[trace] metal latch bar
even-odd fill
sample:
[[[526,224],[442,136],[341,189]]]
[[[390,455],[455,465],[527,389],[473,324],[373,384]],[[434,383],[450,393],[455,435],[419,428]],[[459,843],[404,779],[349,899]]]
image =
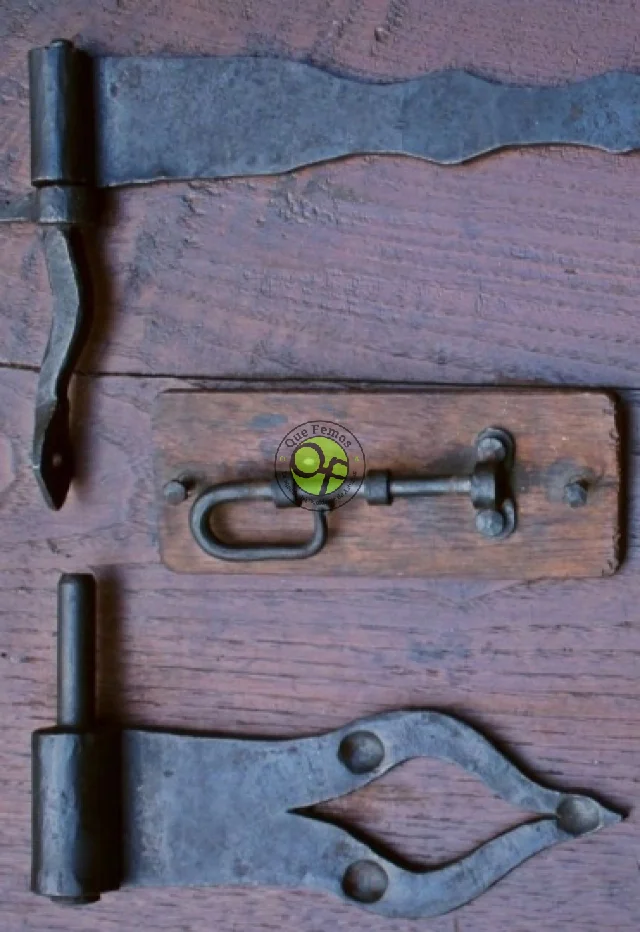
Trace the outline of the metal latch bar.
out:
[[[398,498],[424,498],[447,495],[466,495],[474,507],[476,528],[483,537],[493,539],[506,539],[516,530],[516,509],[511,475],[514,463],[514,443],[510,433],[492,426],[482,431],[476,439],[475,448],[476,461],[472,473],[467,476],[422,476],[402,477],[380,470],[368,472],[356,494],[372,505],[390,505]],[[227,561],[250,561],[306,559],[320,552],[326,544],[328,537],[326,520],[331,504],[315,506],[313,510],[313,532],[307,541],[296,545],[225,542],[213,528],[214,512],[221,506],[244,501],[270,500],[278,507],[294,507],[302,503],[299,487],[289,483],[290,495],[283,493],[285,483],[277,478],[269,482],[251,480],[221,483],[205,489],[196,499],[190,512],[189,523],[194,540],[210,556]]]

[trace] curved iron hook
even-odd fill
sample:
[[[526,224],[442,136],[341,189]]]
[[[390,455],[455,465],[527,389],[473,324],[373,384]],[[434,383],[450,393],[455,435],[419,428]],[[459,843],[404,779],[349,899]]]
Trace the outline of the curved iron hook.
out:
[[[327,543],[328,532],[326,516],[328,508],[320,507],[313,511],[313,532],[306,541],[296,544],[252,544],[223,541],[213,530],[211,521],[214,510],[222,505],[251,500],[269,500],[281,505],[293,505],[292,501],[284,501],[276,479],[271,482],[257,481],[226,482],[210,488],[201,494],[195,501],[190,514],[190,528],[195,541],[208,555],[227,561],[248,561],[304,559],[319,553]]]

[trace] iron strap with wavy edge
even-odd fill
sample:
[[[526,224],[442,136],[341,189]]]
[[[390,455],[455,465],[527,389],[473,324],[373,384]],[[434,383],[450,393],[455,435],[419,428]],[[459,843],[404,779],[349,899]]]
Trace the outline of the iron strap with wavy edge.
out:
[[[85,226],[97,220],[93,189],[168,180],[225,178],[273,174],[345,156],[370,153],[407,155],[444,164],[456,164],[504,147],[549,144],[586,145],[621,154],[640,147],[640,76],[617,71],[559,87],[523,87],[500,84],[459,70],[437,72],[406,81],[378,83],[330,73],[303,63],[263,57],[134,57],[92,56],[61,39],[30,51],[29,62],[32,194],[14,200],[0,199],[0,222],[28,221],[58,228],[62,236],[46,238],[45,247],[54,301],[54,320],[41,371],[31,461],[45,500],[52,509],[62,506],[75,471],[69,437],[67,387],[74,363],[83,345],[90,308],[90,290],[79,243],[70,236],[71,228]]]
[[[97,108],[97,185],[111,186],[167,179],[221,178],[282,173],[306,165],[350,155],[371,153],[407,155],[443,164],[456,164],[504,147],[556,143],[591,146],[613,152],[627,152],[640,147],[640,76],[616,71],[577,83],[555,87],[519,87],[496,83],[463,71],[454,70],[432,73],[413,80],[382,84],[338,76],[303,63],[265,58],[162,57],[132,58],[103,57],[96,60],[94,73]]]

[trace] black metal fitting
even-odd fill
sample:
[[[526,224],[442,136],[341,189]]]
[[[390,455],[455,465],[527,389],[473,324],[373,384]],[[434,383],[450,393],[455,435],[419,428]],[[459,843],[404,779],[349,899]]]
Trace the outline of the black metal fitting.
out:
[[[375,716],[319,736],[285,740],[263,740],[127,728],[104,730],[95,719],[95,584],[91,576],[75,575],[61,578],[58,601],[58,723],[33,735],[32,889],[61,903],[86,904],[121,886],[263,885],[324,890],[392,919],[439,916],[472,900],[529,857],[545,849],[617,823],[621,816],[591,798],[549,789],[525,776],[474,728],[449,715],[431,711],[394,712]],[[352,832],[314,815],[313,806],[358,790],[404,762],[420,756],[436,757],[464,768],[510,804],[538,815],[444,867],[408,870],[402,859],[383,855]]]
[[[32,456],[35,473],[48,506],[59,509],[65,499],[74,470],[69,437],[67,389],[71,372],[87,331],[90,284],[81,267],[80,243],[70,234],[97,219],[92,190],[159,181],[213,179],[275,174],[348,155],[372,153],[399,153],[443,164],[457,164],[505,146],[559,143],[587,145],[621,153],[640,147],[636,115],[640,107],[640,77],[618,71],[564,87],[508,87],[456,70],[430,74],[408,81],[384,84],[334,75],[302,63],[258,57],[92,56],[62,38],[29,53],[32,194],[0,205],[0,222],[30,221],[51,228],[44,244],[54,300],[54,319],[41,371]],[[480,533],[501,536],[495,513],[480,520]]]
[[[95,716],[95,579],[89,575],[66,575],[60,578],[58,590],[58,666],[57,723],[55,727],[36,731],[32,737],[32,890],[65,903],[81,905],[98,901],[101,893],[117,887],[120,879],[119,842],[118,735],[97,727]]]
[[[94,162],[95,156],[94,133],[93,66],[92,57],[64,39],[55,40],[47,47],[32,49],[29,54],[30,119],[31,135],[31,180],[33,185],[93,185],[95,177]]]
[[[90,310],[90,284],[78,231],[96,220],[94,102],[93,62],[91,57],[66,40],[56,40],[47,47],[34,49],[29,52],[30,122],[31,130],[31,180],[34,190],[31,194],[0,209],[0,222],[28,221],[42,226],[44,251],[54,303],[51,329],[41,368],[37,390],[35,419],[31,458],[35,476],[46,503],[57,510],[64,502],[75,470],[70,437],[68,389],[72,373],[88,333]]]
[[[482,431],[475,441],[475,465],[469,476],[396,477],[387,471],[369,471],[355,496],[366,500],[370,506],[391,505],[395,499],[458,495],[468,496],[475,511],[476,528],[484,538],[500,540],[508,537],[516,530],[516,510],[513,493],[514,440],[507,431],[492,427]],[[255,480],[222,483],[205,489],[197,498],[192,507],[189,520],[192,536],[204,552],[216,558],[229,561],[250,561],[306,559],[320,552],[328,541],[327,516],[331,506],[329,502],[319,501],[311,511],[313,518],[313,532],[307,541],[295,545],[224,542],[213,527],[214,512],[219,506],[246,501],[267,500],[279,507],[294,507],[301,503],[293,483],[291,497],[283,492],[284,483],[276,479],[270,482]]]

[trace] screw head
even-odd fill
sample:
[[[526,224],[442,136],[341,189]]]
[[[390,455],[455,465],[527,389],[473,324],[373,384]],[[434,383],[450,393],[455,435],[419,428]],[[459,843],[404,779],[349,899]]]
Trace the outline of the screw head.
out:
[[[389,884],[387,873],[381,865],[374,861],[361,860],[351,864],[344,873],[342,884],[343,893],[350,898],[364,904],[371,904],[377,902],[384,896]]]
[[[384,757],[384,747],[381,740],[373,733],[365,730],[354,732],[348,735],[341,741],[338,752],[338,756],[340,760],[348,770],[355,774],[363,774],[373,771],[381,764]]]
[[[587,481],[583,479],[571,481],[564,486],[563,497],[564,502],[572,508],[584,507],[587,504],[589,487]]]
[[[505,518],[501,511],[490,509],[482,509],[476,513],[476,527],[479,533],[488,538],[497,538],[505,529]]]
[[[171,505],[178,505],[184,502],[188,496],[188,487],[186,483],[179,479],[171,479],[163,486],[163,495],[166,502]]]

